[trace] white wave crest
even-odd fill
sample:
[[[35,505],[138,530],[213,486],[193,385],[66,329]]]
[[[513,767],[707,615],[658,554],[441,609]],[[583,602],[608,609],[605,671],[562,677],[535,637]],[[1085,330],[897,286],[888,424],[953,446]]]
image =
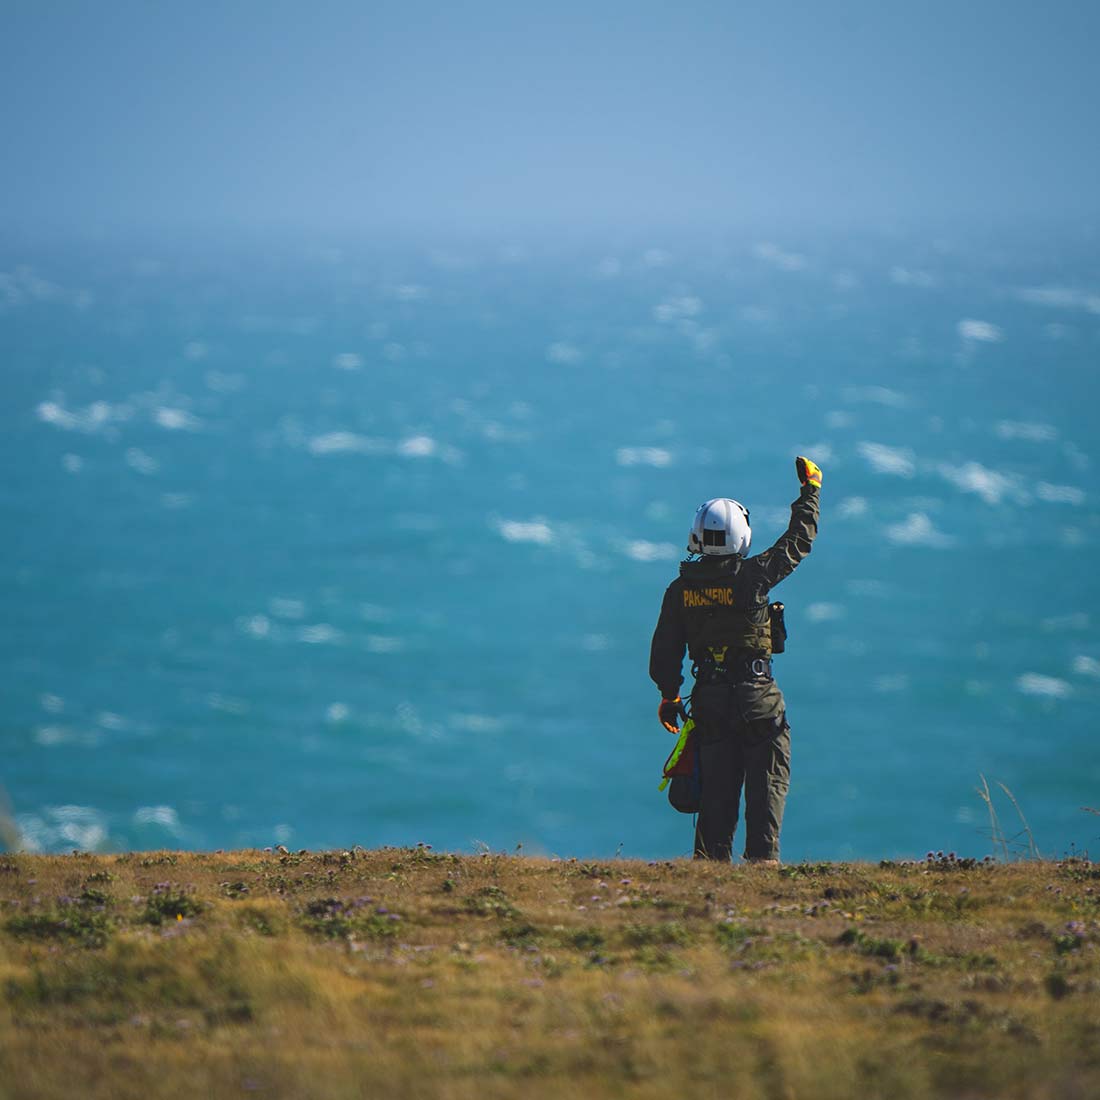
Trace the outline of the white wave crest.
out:
[[[258,614],[250,616],[244,616],[238,619],[236,623],[238,629],[243,633],[255,638],[267,638],[271,633],[271,621],[264,615]]]
[[[538,544],[550,544],[554,538],[553,530],[545,520],[535,519],[531,521],[523,521],[501,520],[496,523],[496,527],[500,535],[509,542],[532,542]]]
[[[125,460],[128,465],[137,472],[147,476],[157,473],[161,467],[159,461],[139,448],[129,448],[125,453]]]
[[[63,805],[54,807],[47,807],[38,814],[23,814],[18,816],[17,824],[24,848],[30,851],[43,851],[67,846],[87,851],[103,847],[109,838],[103,813],[91,807],[75,805]]]
[[[1086,655],[1078,655],[1074,658],[1073,665],[1073,671],[1078,674],[1088,676],[1094,678],[1100,678],[1100,660]]]
[[[96,401],[84,408],[69,409],[60,401],[43,401],[35,408],[38,419],[61,430],[78,431],[90,434],[98,432],[117,422],[129,420],[133,414],[133,408],[125,403],[115,404],[105,401]]]
[[[343,640],[343,635],[341,631],[327,623],[320,623],[299,628],[297,635],[300,641],[310,644],[340,644]]]
[[[1058,436],[1058,430],[1053,426],[1045,423],[1002,420],[995,425],[995,433],[1002,439],[1011,441],[1020,440],[1031,442],[1047,442],[1054,441]]]
[[[134,814],[133,819],[134,824],[140,826],[157,825],[177,836],[182,832],[177,811],[172,806],[166,805],[140,807]]]
[[[889,272],[890,281],[896,285],[903,286],[910,286],[922,288],[929,288],[935,285],[935,278],[927,271],[916,269],[909,269],[902,266],[893,266]]]
[[[1085,492],[1077,487],[1040,482],[1036,487],[1036,495],[1042,500],[1049,503],[1060,503],[1074,505],[1082,505],[1086,498]]]
[[[1045,286],[1028,288],[1018,292],[1018,298],[1031,304],[1060,309],[1082,309],[1095,314],[1100,314],[1100,294],[1064,286]]]
[[[381,441],[346,431],[334,431],[310,438],[307,445],[310,452],[316,455],[343,453],[377,454],[384,450],[385,446]]]
[[[865,441],[858,444],[859,453],[871,466],[874,472],[910,478],[915,475],[915,464],[912,452],[907,449],[890,447],[884,444]]]
[[[956,467],[944,463],[938,468],[941,476],[962,491],[976,494],[989,504],[998,504],[1014,486],[1014,479],[972,461]]]
[[[430,457],[437,452],[438,444],[432,437],[422,435],[407,438],[400,443],[397,449],[398,454],[404,457],[418,458],[423,457]]]
[[[842,393],[843,399],[849,403],[871,403],[893,408],[903,408],[909,406],[910,400],[906,394],[881,386],[866,386],[862,387],[846,387]]]
[[[204,375],[204,383],[208,389],[221,394],[229,394],[238,392],[244,388],[246,384],[245,375],[238,373],[225,373],[215,370],[211,370]]]
[[[630,467],[638,465],[646,465],[660,468],[670,465],[672,461],[672,453],[664,448],[650,447],[623,447],[616,451],[616,461],[619,466]]]
[[[845,617],[846,609],[840,604],[825,602],[817,602],[809,605],[806,609],[807,618],[812,622],[823,622],[832,621]]]
[[[277,618],[296,620],[304,618],[306,611],[306,605],[303,600],[285,597],[273,597],[268,601],[271,614]]]
[[[154,411],[154,419],[157,425],[168,430],[198,431],[202,426],[201,421],[188,411],[181,409],[161,406]]]
[[[1016,683],[1017,690],[1025,694],[1051,698],[1067,698],[1072,692],[1072,687],[1068,682],[1058,678],[1036,673],[1025,673],[1017,678]]]
[[[1004,340],[1003,330],[998,326],[990,322],[974,319],[963,319],[957,323],[957,331],[960,338],[966,343],[998,343]]]
[[[801,254],[785,251],[772,242],[761,242],[754,246],[753,253],[756,258],[768,263],[782,271],[792,272],[804,270],[807,266],[807,258]]]
[[[571,343],[561,341],[551,344],[546,351],[546,358],[549,362],[560,365],[575,365],[583,360],[583,355],[580,349]]]
[[[656,543],[643,540],[633,540],[624,547],[625,554],[634,560],[642,562],[651,562],[665,560],[676,561],[681,553],[675,545],[668,543]]]
[[[936,529],[930,518],[925,513],[912,513],[902,522],[887,527],[885,534],[888,539],[898,545],[923,546],[940,549],[950,546],[953,541],[951,537]]]
[[[695,317],[701,313],[703,306],[699,298],[692,296],[680,296],[665,299],[654,308],[653,313],[656,320],[662,323],[669,323]]]

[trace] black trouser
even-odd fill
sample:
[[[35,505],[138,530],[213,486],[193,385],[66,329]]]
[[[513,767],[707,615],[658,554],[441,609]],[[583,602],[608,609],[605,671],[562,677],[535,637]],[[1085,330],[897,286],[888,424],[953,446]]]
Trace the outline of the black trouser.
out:
[[[700,758],[701,798],[694,845],[694,857],[727,861],[731,859],[733,837],[738,820],[742,787],[745,794],[745,859],[778,859],[780,831],[790,776],[790,732],[783,712],[774,717],[747,721],[731,714],[725,720],[706,723],[700,730]]]

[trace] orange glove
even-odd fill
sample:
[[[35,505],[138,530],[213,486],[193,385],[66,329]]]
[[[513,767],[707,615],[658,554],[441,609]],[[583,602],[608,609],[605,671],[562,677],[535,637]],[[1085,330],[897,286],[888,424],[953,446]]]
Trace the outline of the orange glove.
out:
[[[820,488],[822,480],[822,470],[810,459],[799,455],[796,459],[796,470],[800,481],[803,485],[810,484]]]
[[[671,733],[679,734],[679,719],[685,714],[681,699],[678,695],[674,700],[662,699],[658,709],[658,717],[664,727]]]

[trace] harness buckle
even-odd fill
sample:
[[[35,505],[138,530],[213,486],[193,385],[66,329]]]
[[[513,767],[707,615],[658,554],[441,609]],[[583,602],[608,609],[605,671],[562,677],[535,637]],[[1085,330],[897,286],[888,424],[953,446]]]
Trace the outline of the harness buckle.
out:
[[[761,677],[767,676],[770,670],[769,667],[770,663],[767,658],[756,657],[750,663],[750,670],[754,676]]]

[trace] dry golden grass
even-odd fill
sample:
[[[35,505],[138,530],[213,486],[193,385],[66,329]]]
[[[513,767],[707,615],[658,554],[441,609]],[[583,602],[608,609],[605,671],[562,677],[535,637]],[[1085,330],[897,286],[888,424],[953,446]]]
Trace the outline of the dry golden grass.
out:
[[[258,1095],[277,1097],[646,1097],[739,1098],[1091,1097],[1100,1095],[1100,866],[1083,861],[1013,864],[797,865],[779,871],[686,862],[590,864],[492,855],[457,857],[420,848],[326,853],[255,852],[0,857],[0,1097],[137,1097]]]

